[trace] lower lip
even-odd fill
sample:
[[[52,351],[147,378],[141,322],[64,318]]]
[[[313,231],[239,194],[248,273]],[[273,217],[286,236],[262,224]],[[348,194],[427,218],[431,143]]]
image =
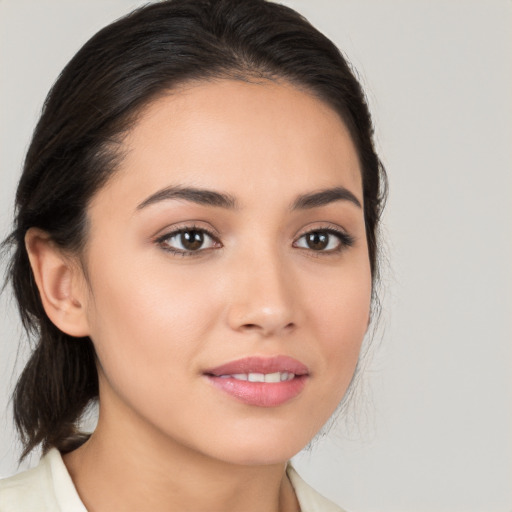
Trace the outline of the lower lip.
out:
[[[246,404],[261,407],[275,407],[284,404],[299,395],[306,383],[307,375],[295,376],[292,380],[273,383],[253,382],[238,380],[230,377],[225,378],[208,375],[207,378],[212,384],[234,398]]]

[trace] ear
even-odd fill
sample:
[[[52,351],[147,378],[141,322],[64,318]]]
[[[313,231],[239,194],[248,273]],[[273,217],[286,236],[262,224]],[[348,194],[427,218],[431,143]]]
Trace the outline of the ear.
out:
[[[30,228],[27,232],[25,238],[25,244],[34,276],[40,295],[41,301],[47,315],[54,325],[67,334],[76,337],[88,336],[89,332],[86,312],[85,308],[86,292],[85,280],[80,266],[58,248],[47,233],[37,228]]]

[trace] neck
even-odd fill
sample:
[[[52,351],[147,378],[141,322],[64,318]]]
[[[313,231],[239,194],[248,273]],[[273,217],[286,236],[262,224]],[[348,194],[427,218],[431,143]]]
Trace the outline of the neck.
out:
[[[286,475],[286,464],[252,465],[233,464],[208,457],[169,439],[162,433],[137,428],[132,422],[125,422],[121,427],[117,424],[115,430],[109,428],[109,422],[101,414],[97,429],[88,441],[78,449],[64,456],[64,460],[81,498],[89,512],[101,512],[110,510],[168,512],[191,510],[202,512],[224,511],[269,512],[297,512],[299,508],[293,489]]]

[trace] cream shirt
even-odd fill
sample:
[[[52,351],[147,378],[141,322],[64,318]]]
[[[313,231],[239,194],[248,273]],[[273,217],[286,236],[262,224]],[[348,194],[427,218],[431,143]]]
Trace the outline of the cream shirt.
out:
[[[88,512],[79,497],[59,451],[54,448],[46,454],[35,468],[6,479],[0,480],[0,512]],[[303,481],[290,464],[286,471],[293,486],[300,505],[301,512],[343,512],[342,509],[315,491]]]

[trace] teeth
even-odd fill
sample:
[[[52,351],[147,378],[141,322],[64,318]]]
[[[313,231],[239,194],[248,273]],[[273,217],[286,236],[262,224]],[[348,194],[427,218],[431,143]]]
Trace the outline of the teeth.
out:
[[[221,378],[233,378],[237,380],[253,382],[275,383],[292,380],[295,376],[295,374],[286,372],[277,372],[269,374],[255,373],[244,374],[222,375]]]
[[[248,376],[248,381],[251,382],[265,382],[265,375],[261,373],[249,373]]]
[[[265,375],[265,382],[272,382],[270,383],[280,382],[281,380],[281,376],[280,372],[276,372],[274,373]]]

